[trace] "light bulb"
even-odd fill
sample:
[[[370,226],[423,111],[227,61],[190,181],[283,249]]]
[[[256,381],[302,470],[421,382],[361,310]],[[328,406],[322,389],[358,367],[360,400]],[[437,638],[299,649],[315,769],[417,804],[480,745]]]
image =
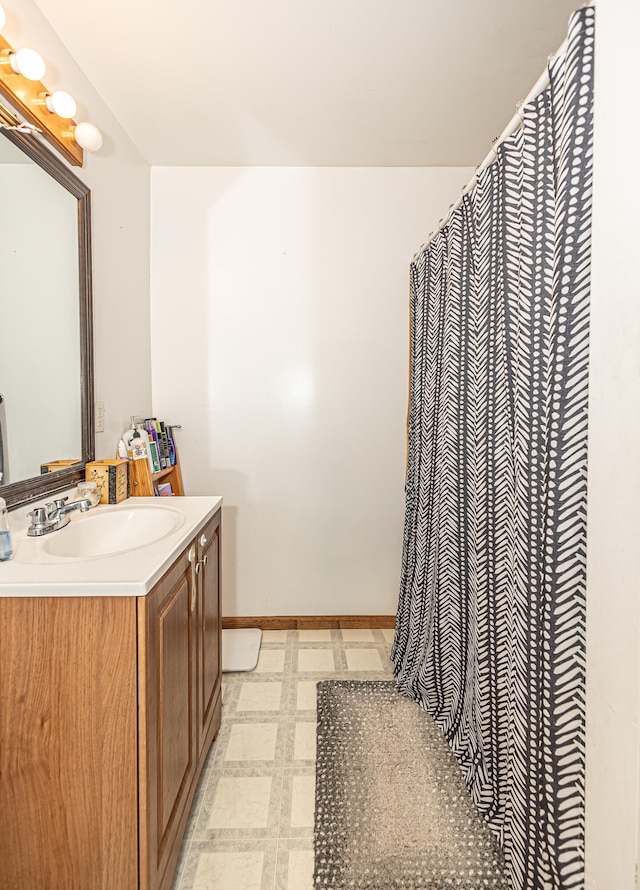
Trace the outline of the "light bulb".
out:
[[[6,22],[6,15],[4,9],[0,3],[0,32],[4,26]]]
[[[54,93],[46,95],[45,100],[46,105],[49,111],[57,115],[62,118],[67,119],[71,118],[75,115],[77,106],[75,101],[71,95],[64,91],[55,91]]]
[[[92,124],[88,122],[79,122],[74,129],[74,136],[75,140],[80,147],[88,151],[97,151],[102,147],[103,141],[102,133]]]
[[[44,76],[46,69],[44,61],[40,55],[34,50],[27,48],[23,48],[15,52],[9,53],[9,62],[12,69],[15,73],[20,74],[26,78],[33,81],[38,81]]]

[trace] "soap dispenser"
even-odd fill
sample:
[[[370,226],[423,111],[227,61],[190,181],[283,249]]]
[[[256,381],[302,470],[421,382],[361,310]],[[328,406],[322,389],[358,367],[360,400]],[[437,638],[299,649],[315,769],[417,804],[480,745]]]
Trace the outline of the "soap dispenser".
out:
[[[126,431],[122,436],[122,440],[127,450],[130,451],[130,444],[133,437],[136,431],[135,416],[131,416],[131,428]]]
[[[13,558],[13,550],[12,539],[8,521],[8,511],[5,500],[0,497],[0,561],[7,561]]]
[[[149,442],[149,435],[143,424],[143,418],[134,414],[131,418],[131,429],[127,430],[123,436],[123,440],[127,453],[128,459],[139,459],[145,457],[148,461],[151,474],[157,469],[154,465]]]
[[[137,428],[130,442],[130,459],[135,460],[141,459],[148,460],[148,453],[146,443]]]

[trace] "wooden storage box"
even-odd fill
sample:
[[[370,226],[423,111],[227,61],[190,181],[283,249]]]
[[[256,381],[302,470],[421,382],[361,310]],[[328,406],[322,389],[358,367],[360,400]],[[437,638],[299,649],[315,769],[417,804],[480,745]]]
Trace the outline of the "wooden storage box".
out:
[[[86,464],[85,480],[96,482],[100,498],[100,504],[116,504],[129,497],[129,460],[115,459],[90,462]]]
[[[51,461],[40,465],[40,473],[45,474],[70,467],[81,462],[80,459],[68,459]]]

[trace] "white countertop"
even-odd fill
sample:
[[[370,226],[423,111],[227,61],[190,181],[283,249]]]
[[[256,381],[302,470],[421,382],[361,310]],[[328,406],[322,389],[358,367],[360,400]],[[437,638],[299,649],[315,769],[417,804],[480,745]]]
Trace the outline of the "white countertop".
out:
[[[13,533],[14,558],[0,564],[0,597],[125,596],[142,596],[148,593],[202,527],[222,505],[222,497],[206,497],[144,498],[130,498],[115,506],[97,505],[86,515],[78,511],[71,514],[71,524],[100,511],[130,510],[150,505],[179,510],[184,519],[176,530],[156,541],[121,553],[91,558],[53,557],[46,552],[44,545],[45,539],[64,534],[66,529],[60,529],[40,538],[26,537],[26,525]]]

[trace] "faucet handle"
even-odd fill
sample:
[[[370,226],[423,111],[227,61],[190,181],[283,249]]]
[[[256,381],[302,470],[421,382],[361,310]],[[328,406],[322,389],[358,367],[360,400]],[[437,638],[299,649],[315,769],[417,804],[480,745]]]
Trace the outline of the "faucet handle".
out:
[[[58,499],[54,499],[54,503],[56,508],[59,509],[63,507],[68,500],[68,496],[66,496]]]
[[[28,513],[29,516],[32,517],[31,523],[31,527],[38,527],[46,525],[48,517],[47,514],[47,508],[39,507]]]

